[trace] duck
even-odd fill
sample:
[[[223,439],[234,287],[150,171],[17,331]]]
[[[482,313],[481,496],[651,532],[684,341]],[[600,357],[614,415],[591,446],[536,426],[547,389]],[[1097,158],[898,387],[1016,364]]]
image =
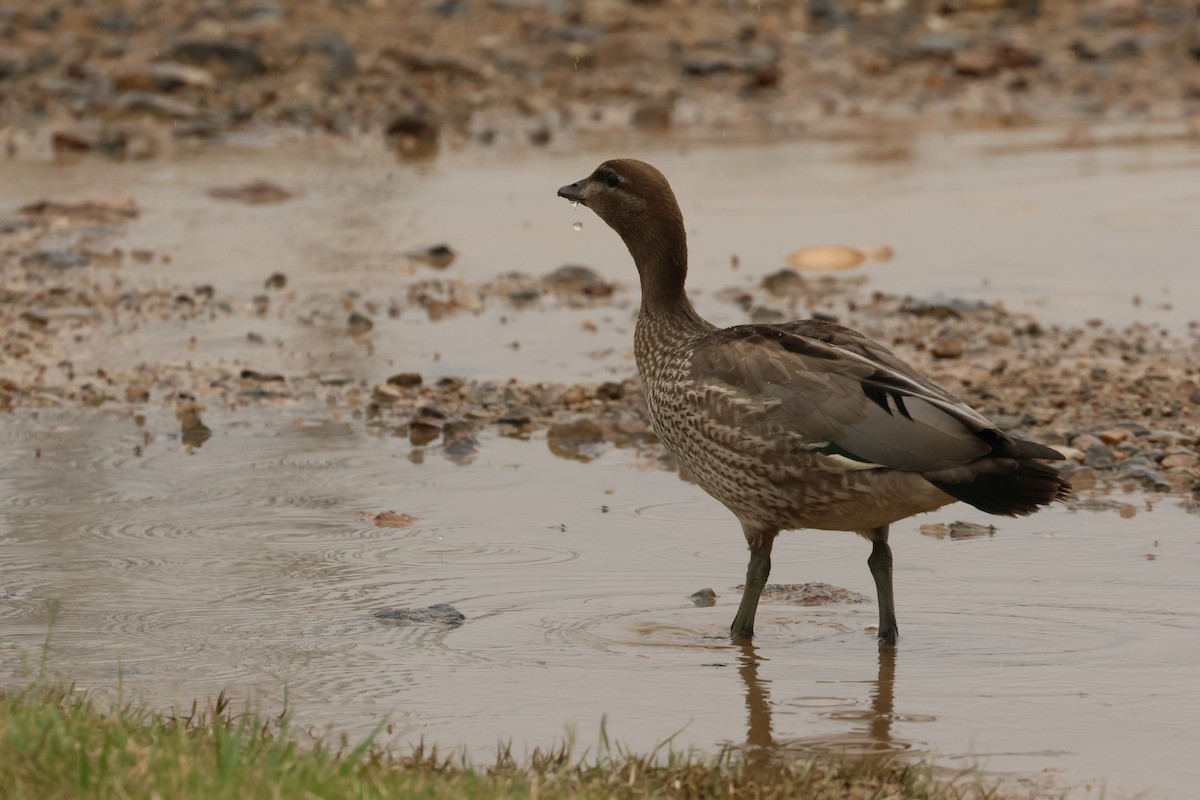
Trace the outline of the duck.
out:
[[[589,176],[560,188],[557,196],[590,209],[622,238],[639,274],[641,297],[634,333],[634,355],[653,429],[667,450],[703,490],[725,506],[739,521],[750,554],[743,591],[729,634],[735,642],[752,639],[759,600],[769,579],[774,541],[782,531],[807,529],[855,532],[872,544],[867,564],[877,590],[880,645],[898,641],[889,528],[895,522],[960,501],[993,515],[1025,516],[1069,495],[1072,488],[1051,462],[1064,459],[1053,447],[1010,436],[974,409],[929,380],[881,344],[852,329],[820,319],[718,328],[697,314],[685,291],[689,255],[683,217],[673,190],[660,170],[642,161],[623,157],[601,163]]]

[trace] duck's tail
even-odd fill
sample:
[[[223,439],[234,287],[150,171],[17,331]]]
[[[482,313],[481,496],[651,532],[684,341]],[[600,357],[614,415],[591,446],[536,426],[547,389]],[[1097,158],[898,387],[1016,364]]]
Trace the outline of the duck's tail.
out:
[[[1017,457],[986,458],[964,467],[926,474],[926,479],[951,496],[988,513],[1007,516],[1021,516],[1030,514],[1056,500],[1066,499],[1072,492],[1069,482],[1060,476],[1057,469],[1039,459],[1063,459],[1062,455],[1047,447],[1019,440],[1013,440],[1014,447],[1009,452]]]

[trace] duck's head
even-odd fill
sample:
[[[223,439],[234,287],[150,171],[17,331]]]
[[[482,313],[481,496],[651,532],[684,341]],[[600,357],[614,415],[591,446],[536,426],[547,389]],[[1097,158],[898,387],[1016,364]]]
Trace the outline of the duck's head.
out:
[[[663,174],[650,164],[635,159],[616,159],[603,162],[590,176],[558,189],[558,196],[588,207],[619,234],[625,242],[645,279],[647,272],[662,273],[676,273],[680,287],[686,267],[686,240],[681,213],[673,191]]]
[[[683,219],[670,185],[659,170],[633,158],[615,158],[601,164],[588,176],[558,190],[558,196],[589,207],[625,240],[626,245],[634,248],[634,243],[648,236],[683,235]]]

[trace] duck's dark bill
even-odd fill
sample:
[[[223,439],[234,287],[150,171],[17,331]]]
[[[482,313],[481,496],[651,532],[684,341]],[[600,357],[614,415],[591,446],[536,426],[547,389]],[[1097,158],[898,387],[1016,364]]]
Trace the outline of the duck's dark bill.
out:
[[[584,201],[584,193],[587,182],[587,178],[560,188],[557,193],[560,197],[576,202],[587,205]]]

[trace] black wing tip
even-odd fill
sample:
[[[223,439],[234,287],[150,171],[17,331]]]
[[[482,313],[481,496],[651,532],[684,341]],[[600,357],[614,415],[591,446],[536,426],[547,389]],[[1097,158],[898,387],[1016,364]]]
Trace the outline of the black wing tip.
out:
[[[1012,471],[1000,473],[984,473],[966,482],[956,483],[941,481],[931,481],[942,491],[987,513],[1005,516],[1026,516],[1057,500],[1066,500],[1072,493],[1072,487],[1053,466],[1032,460],[1021,460]]]

